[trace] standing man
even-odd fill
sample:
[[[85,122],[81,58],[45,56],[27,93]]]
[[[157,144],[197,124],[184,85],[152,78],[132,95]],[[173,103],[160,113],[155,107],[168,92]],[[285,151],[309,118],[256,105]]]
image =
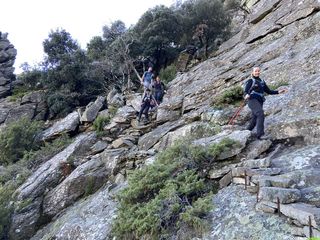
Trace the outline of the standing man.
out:
[[[262,139],[267,139],[263,136],[264,134],[264,118],[263,103],[265,100],[264,93],[271,94],[271,95],[284,93],[288,91],[285,89],[279,90],[270,90],[265,81],[260,78],[260,67],[254,67],[251,75],[251,79],[247,80],[244,91],[245,91],[245,100],[248,100],[248,106],[252,113],[252,117],[250,123],[246,129],[252,131],[256,125],[257,129],[257,138],[261,140]]]
[[[148,71],[146,71],[143,75],[141,81],[141,83],[144,87],[144,95],[146,89],[150,89],[152,81],[152,80],[154,77],[153,73],[152,72],[152,67],[150,67],[149,66]]]

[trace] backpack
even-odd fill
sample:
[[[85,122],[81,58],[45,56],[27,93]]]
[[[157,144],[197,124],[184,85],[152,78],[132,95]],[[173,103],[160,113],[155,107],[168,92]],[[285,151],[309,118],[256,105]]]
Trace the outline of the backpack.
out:
[[[144,82],[148,82],[150,84],[152,80],[153,74],[152,72],[148,72],[148,71],[144,73],[144,77],[143,80]]]
[[[263,94],[253,91],[254,86],[256,84],[256,80],[255,78],[251,78],[247,80],[246,80],[242,86],[244,95],[243,97],[245,97],[246,94],[245,91],[246,88],[249,83],[250,80],[252,80],[252,84],[250,88],[249,89],[249,94],[251,94],[253,92],[256,94],[260,95],[262,98],[264,102],[265,100],[264,94]],[[265,85],[265,81],[262,79],[261,78],[262,84],[263,85]]]

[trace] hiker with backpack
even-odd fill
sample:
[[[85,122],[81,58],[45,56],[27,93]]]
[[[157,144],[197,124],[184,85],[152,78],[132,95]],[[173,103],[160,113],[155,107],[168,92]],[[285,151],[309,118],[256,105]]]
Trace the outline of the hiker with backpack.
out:
[[[160,104],[162,102],[164,93],[165,93],[165,86],[163,82],[161,81],[159,76],[157,76],[155,80],[152,84],[152,86],[154,93],[155,98],[157,102],[157,104]]]
[[[152,71],[153,71],[152,67],[150,67],[149,66],[148,71],[144,72],[143,77],[142,75],[141,83],[144,87],[144,94],[146,93],[146,89],[149,89],[151,87],[152,81],[154,77],[154,75]]]
[[[146,121],[149,121],[149,117],[148,115],[149,109],[153,107],[154,106],[158,106],[158,105],[155,98],[154,97],[151,92],[151,89],[147,88],[143,97],[142,100],[141,108],[138,116],[138,120],[139,122],[141,121],[141,117],[144,112],[146,119]]]
[[[268,139],[262,135],[264,135],[264,120],[265,118],[263,108],[263,104],[265,100],[264,93],[272,95],[277,94],[286,93],[287,91],[286,89],[278,90],[270,90],[265,81],[260,78],[260,67],[254,67],[251,74],[251,78],[245,82],[244,90],[245,94],[244,98],[248,101],[248,107],[251,109],[252,117],[248,126],[246,129],[252,131],[256,125],[257,129],[257,139],[262,140],[262,139]]]

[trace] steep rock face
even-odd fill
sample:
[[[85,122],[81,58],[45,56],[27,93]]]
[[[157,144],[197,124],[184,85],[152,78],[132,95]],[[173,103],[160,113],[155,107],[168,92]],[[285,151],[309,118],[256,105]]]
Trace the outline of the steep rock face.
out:
[[[278,139],[301,136],[307,139],[311,142],[315,142],[315,138],[319,138],[319,121],[318,117],[320,113],[319,102],[315,100],[319,93],[319,83],[320,73],[318,67],[320,63],[320,11],[320,1],[276,0],[274,1],[260,1],[255,4],[247,22],[239,33],[223,44],[213,58],[200,64],[187,73],[178,76],[170,85],[175,87],[169,88],[164,104],[160,106],[161,116],[172,116],[174,111],[184,113],[198,109],[203,109],[212,102],[212,97],[230,87],[238,84],[249,77],[252,66],[260,66],[262,70],[262,77],[269,84],[275,84],[285,80],[288,84],[289,92],[285,95],[272,96],[268,97],[265,106],[265,110],[267,114],[266,124],[274,127],[270,127],[273,136]],[[168,104],[179,101],[181,108],[167,108]],[[286,131],[278,129],[284,129],[288,127]]]
[[[213,124],[224,125],[236,109],[232,107],[219,112],[209,106],[214,96],[248,78],[252,67],[258,65],[262,68],[262,76],[268,84],[287,80],[289,92],[284,95],[268,96],[265,104],[266,120],[266,129],[272,141],[257,142],[251,139],[250,132],[243,130],[243,126],[230,127],[201,140],[203,144],[221,140],[227,136],[241,141],[241,146],[233,152],[226,152],[220,163],[231,156],[243,157],[240,162],[228,162],[210,171],[210,178],[218,181],[222,189],[213,199],[215,209],[211,214],[212,224],[210,233],[201,239],[298,239],[309,235],[306,231],[308,215],[312,217],[312,229],[315,233],[319,230],[319,145],[287,149],[281,145],[281,150],[273,149],[279,142],[301,140],[304,145],[312,143],[319,144],[319,94],[320,24],[319,1],[278,0],[266,1],[250,0],[245,4],[250,8],[248,17],[237,34],[222,45],[214,57],[198,65],[188,72],[180,75],[170,83],[170,87],[163,103],[158,109],[156,125],[138,126],[135,122],[135,113],[139,108],[141,95],[132,96],[127,105],[120,108],[110,124],[105,126],[106,140],[110,143],[96,159],[83,163],[79,163],[79,167],[60,183],[56,175],[59,163],[65,159],[45,163],[19,190],[18,198],[28,200],[29,195],[34,197],[32,204],[13,215],[12,239],[22,239],[25,235],[34,239],[109,239],[112,219],[116,213],[116,203],[108,187],[104,187],[88,198],[79,200],[83,194],[83,186],[88,184],[92,177],[99,181],[98,187],[105,182],[110,173],[115,183],[123,182],[128,171],[153,160],[155,151],[164,149],[171,145],[179,136],[184,137],[187,132],[196,133],[194,126]],[[37,225],[43,213],[55,219],[46,226]],[[268,214],[278,211],[276,201],[279,196],[281,203],[281,213],[291,220],[286,222],[284,217]],[[243,124],[248,118],[249,110],[245,107],[236,123]],[[42,179],[47,182],[48,190],[38,181]],[[133,135],[131,143],[124,144],[129,137]],[[260,202],[256,205],[256,197],[247,192],[256,194]],[[0,110],[0,114],[7,116],[8,112]],[[237,187],[233,185],[246,185],[247,191],[243,190],[245,186]],[[78,184],[79,188],[74,188],[72,184]]]
[[[17,55],[17,51],[7,38],[8,33],[4,33],[0,32],[0,98],[6,97],[10,94],[12,81],[15,79],[15,75],[13,74],[14,70],[14,67],[13,67],[16,55]]]

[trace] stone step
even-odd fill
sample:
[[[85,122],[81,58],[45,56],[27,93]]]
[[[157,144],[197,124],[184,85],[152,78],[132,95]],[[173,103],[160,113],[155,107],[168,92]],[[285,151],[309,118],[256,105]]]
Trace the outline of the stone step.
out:
[[[270,201],[276,203],[278,198],[279,198],[280,203],[290,203],[297,202],[301,197],[301,195],[300,190],[296,189],[277,188],[275,187],[260,187],[258,195],[258,199],[263,200]]]
[[[265,158],[261,159],[252,159],[244,161],[238,164],[239,167],[256,168],[269,168],[271,165],[271,160],[268,158]]]
[[[287,217],[290,218],[293,224],[298,226],[304,228],[304,234],[309,237],[309,216],[311,219],[311,225],[313,228],[313,236],[320,237],[319,233],[320,223],[320,208],[308,204],[302,203],[294,203],[290,204],[280,204],[280,212]],[[268,213],[274,213],[278,212],[277,203],[262,200],[256,204],[256,211],[262,211]]]
[[[254,169],[243,167],[235,167],[237,168],[232,168],[232,176],[235,177],[244,177],[246,173],[247,176],[262,175],[271,175],[269,176],[277,175],[281,173],[282,169],[278,168],[264,168]]]
[[[288,177],[280,175],[276,176],[275,176],[256,175],[251,178],[251,181],[257,185],[259,184],[260,187],[272,187],[287,188],[291,188],[295,187],[296,184],[294,180]]]

